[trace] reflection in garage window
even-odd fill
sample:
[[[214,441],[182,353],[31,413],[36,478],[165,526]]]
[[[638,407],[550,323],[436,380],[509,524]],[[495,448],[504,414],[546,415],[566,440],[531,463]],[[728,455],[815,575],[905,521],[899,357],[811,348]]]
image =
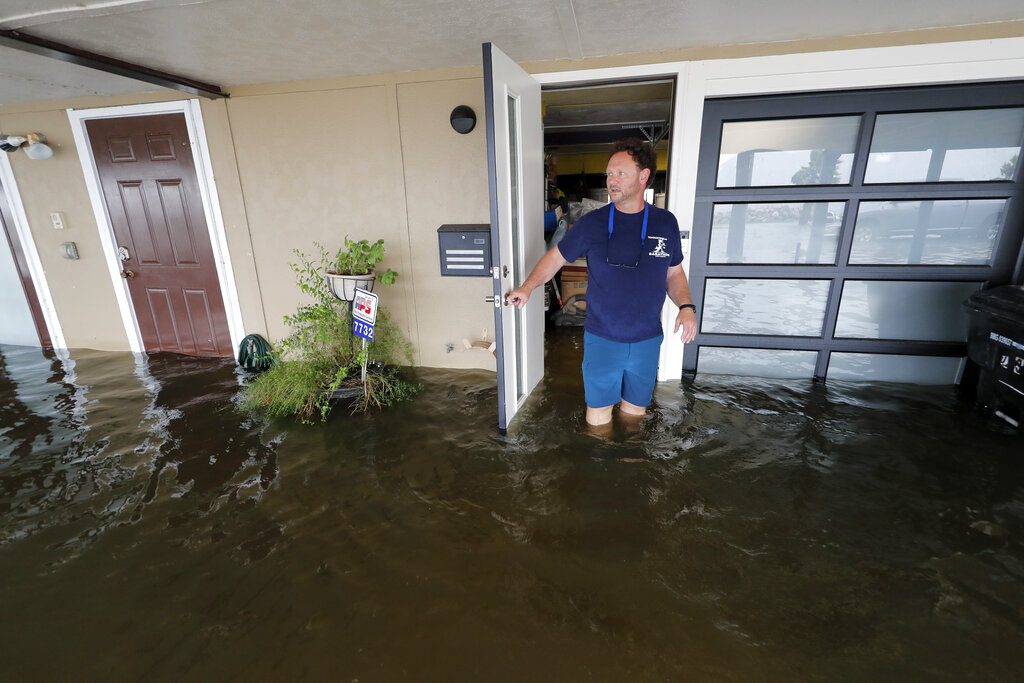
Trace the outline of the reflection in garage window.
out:
[[[813,351],[713,347],[701,346],[698,355],[697,372],[702,373],[741,375],[787,379],[813,379],[818,353]]]
[[[877,116],[864,183],[948,182],[1013,180],[1020,160],[1019,154],[1024,137],[1024,108],[1007,108],[954,111],[884,114]]]
[[[860,202],[850,259],[851,264],[959,265],[984,265],[990,263],[996,238],[1007,203],[1007,199],[953,199],[947,200],[893,201]]]
[[[873,379],[877,380],[923,384],[956,384],[964,359],[959,357],[949,357],[833,352],[830,356],[827,374],[828,381],[843,380],[863,381]]]
[[[729,204],[716,204],[714,208],[709,257],[709,263],[812,264],[834,264],[845,206],[845,202],[793,202],[789,203]]]
[[[707,333],[784,335],[789,336],[820,336],[830,284],[830,280],[737,278],[708,278],[705,285],[704,306],[701,331]]]
[[[830,185],[849,183],[856,141],[860,126],[861,116],[842,116],[732,122],[723,123],[718,165],[717,186],[723,187]]]
[[[962,302],[981,287],[979,282],[848,280],[844,283],[835,333],[835,338],[848,338],[963,342],[967,339],[968,320]]]

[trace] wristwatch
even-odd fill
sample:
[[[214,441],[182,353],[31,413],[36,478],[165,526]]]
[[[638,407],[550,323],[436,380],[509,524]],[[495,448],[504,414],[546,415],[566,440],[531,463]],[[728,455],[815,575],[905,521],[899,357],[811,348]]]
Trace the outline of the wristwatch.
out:
[[[696,312],[696,308],[694,304],[690,303],[686,303],[686,304],[679,305],[679,310],[681,310],[685,308],[687,308],[691,309],[695,314]]]

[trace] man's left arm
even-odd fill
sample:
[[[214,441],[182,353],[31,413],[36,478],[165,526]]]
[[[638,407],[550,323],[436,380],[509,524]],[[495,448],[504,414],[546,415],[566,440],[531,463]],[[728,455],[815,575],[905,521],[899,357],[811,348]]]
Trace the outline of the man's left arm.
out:
[[[685,343],[693,341],[697,332],[697,319],[686,275],[681,263],[676,265],[669,267],[666,280],[666,287],[669,298],[678,306],[689,305],[689,307],[681,308],[678,312],[673,333],[677,333],[682,328],[681,340]]]

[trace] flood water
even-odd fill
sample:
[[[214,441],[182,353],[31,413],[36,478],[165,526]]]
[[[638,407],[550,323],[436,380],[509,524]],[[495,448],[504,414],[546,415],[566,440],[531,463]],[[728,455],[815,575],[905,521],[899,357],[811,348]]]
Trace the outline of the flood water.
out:
[[[652,410],[636,431],[622,424],[603,438],[585,431],[579,371],[583,337],[564,328],[548,336],[548,376],[509,435],[498,435],[493,372],[418,370],[424,390],[416,399],[369,418],[339,414],[312,426],[235,413],[238,376],[231,362],[158,356],[139,366],[130,354],[73,351],[71,363],[45,359],[35,349],[0,348],[0,670],[7,681],[559,681],[1020,680],[1024,663],[1024,437],[979,414],[948,387],[770,381],[712,376],[658,385]]]

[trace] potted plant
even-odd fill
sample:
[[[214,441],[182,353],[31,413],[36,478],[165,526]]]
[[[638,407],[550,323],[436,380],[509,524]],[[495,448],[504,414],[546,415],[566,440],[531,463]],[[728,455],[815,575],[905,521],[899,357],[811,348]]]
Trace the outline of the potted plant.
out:
[[[351,308],[340,304],[329,291],[324,273],[335,266],[325,248],[316,242],[320,257],[293,250],[299,261],[291,264],[299,290],[310,298],[284,319],[290,330],[288,336],[278,342],[273,357],[275,362],[265,371],[249,380],[238,402],[241,410],[257,410],[271,416],[295,415],[303,422],[326,419],[339,398],[349,399],[352,412],[370,412],[409,398],[419,390],[418,385],[405,379],[399,365],[412,365],[412,347],[383,306],[378,309],[374,340],[361,349],[353,342]],[[360,376],[364,360],[368,363],[365,383]],[[387,278],[389,283],[394,280],[394,273]]]
[[[374,268],[384,257],[385,249],[382,238],[372,244],[367,240],[352,241],[346,234],[344,247],[338,249],[326,273],[326,278],[330,292],[338,299],[344,301],[353,301],[356,288],[372,291],[375,280],[379,279],[385,285],[392,284],[398,274],[390,269],[376,276]]]

